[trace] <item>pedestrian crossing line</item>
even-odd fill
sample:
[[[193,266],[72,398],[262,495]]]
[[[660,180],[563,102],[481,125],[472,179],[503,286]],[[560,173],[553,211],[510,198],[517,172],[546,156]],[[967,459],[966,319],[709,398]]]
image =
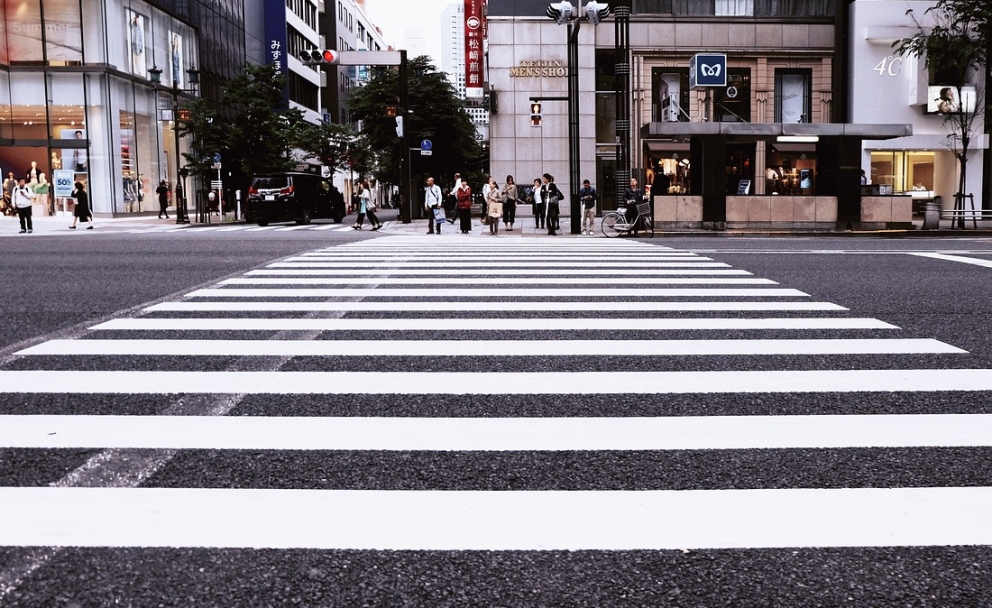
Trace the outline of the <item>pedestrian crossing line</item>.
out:
[[[951,546],[992,544],[988,514],[992,509],[992,487],[603,491],[432,491],[233,489],[0,487],[0,545],[22,547],[157,547],[425,551],[473,551],[684,550],[693,549]]]
[[[563,301],[527,302],[517,301],[497,302],[455,301],[321,302],[268,302],[264,301],[228,302],[183,301],[159,303],[143,309],[147,312],[245,312],[327,311],[364,312],[432,312],[502,311],[577,312],[604,311],[612,313],[621,308],[626,312],[638,311],[645,312],[693,312],[816,311],[848,311],[844,307],[828,302],[718,302]]]
[[[311,229],[312,227],[308,225],[294,225],[290,226],[286,226],[280,227],[275,228],[275,231],[293,231],[305,229]]]
[[[18,351],[16,355],[234,356],[277,356],[282,357],[325,356],[417,356],[499,356],[506,357],[559,356],[764,356],[904,354],[968,354],[966,351],[934,339],[833,339],[637,340],[335,340],[174,340],[167,339],[73,340],[52,340]]]
[[[492,288],[395,288],[368,289],[324,288],[243,288],[224,287],[195,290],[184,295],[190,298],[282,298],[305,297],[356,298],[398,298],[402,297],[437,298],[447,298],[560,297],[657,297],[661,298],[676,297],[810,297],[805,293],[791,288],[722,288],[718,287],[698,288],[558,288],[545,289],[537,288]]]
[[[217,231],[222,227],[218,226],[210,227],[211,226],[204,227],[196,226],[198,227],[186,228],[183,232],[190,233],[200,233],[204,232]]]
[[[277,227],[275,226],[257,226],[259,227],[246,228],[245,231],[252,231],[250,232],[259,231],[263,231],[272,230]]]
[[[606,258],[618,258],[624,260],[682,261],[687,260],[697,260],[712,261],[712,258],[695,255],[687,255],[667,253],[652,254],[648,253],[604,252],[597,254],[567,255],[499,252],[491,251],[486,253],[458,251],[457,260],[461,261],[519,260],[533,260],[537,254],[541,260],[560,261],[597,261]],[[452,256],[451,251],[446,254],[417,253],[402,253],[362,254],[364,261],[378,260],[389,261],[399,258],[415,257],[419,261],[435,260],[440,261],[450,260]],[[339,252],[313,252],[305,253],[290,259],[331,261],[336,260],[354,260],[356,252]]]
[[[432,262],[404,261],[388,262],[386,270],[394,268],[473,268],[477,267],[481,270],[492,268],[601,268],[625,271],[643,268],[729,268],[728,264],[716,262],[630,262],[618,259],[614,262],[585,262],[581,263],[536,261],[532,262]],[[359,260],[343,262],[331,262],[293,261],[298,258],[289,258],[288,261],[278,262],[265,266],[269,268],[383,268],[384,262],[368,262]]]
[[[900,369],[894,370],[714,371],[630,372],[378,372],[164,371],[76,371],[30,370],[0,371],[0,393],[21,394],[217,394],[330,395],[353,394],[390,395],[505,395],[695,394],[906,392],[919,393],[992,391],[992,369]]]
[[[964,256],[943,254],[934,252],[933,253],[927,252],[909,253],[911,255],[961,263],[980,266],[988,268],[992,268],[992,260],[988,260],[965,257]]]
[[[638,269],[636,273],[625,272],[619,269],[605,269],[599,270],[564,268],[551,270],[539,268],[529,269],[498,269],[488,268],[466,269],[420,269],[375,267],[366,269],[355,269],[343,268],[331,270],[315,268],[274,268],[270,265],[266,268],[247,272],[244,276],[331,276],[370,275],[402,275],[436,277],[460,275],[483,276],[506,276],[517,277],[522,275],[559,277],[570,276],[606,276],[624,275],[628,278],[636,278],[656,276],[752,276],[749,271],[730,269],[723,270],[703,269],[684,270],[680,269]]]
[[[312,226],[311,227],[312,230],[321,231],[327,230],[336,229],[340,228],[340,224],[324,224],[326,225]]]
[[[243,226],[234,226],[232,227],[226,227],[218,229],[218,232],[226,232],[241,231],[245,229],[245,227]]]
[[[422,319],[288,319],[266,318],[219,318],[205,319],[183,318],[123,318],[108,321],[88,328],[92,330],[180,331],[332,331],[437,331]],[[621,325],[628,324],[639,331],[738,330],[836,330],[899,329],[899,327],[872,318],[757,318],[751,319],[729,318],[657,319],[611,317],[612,321]],[[549,318],[532,319],[524,318],[478,318],[474,319],[448,319],[443,322],[446,331],[605,331],[615,326],[605,324],[601,318],[561,319]]]
[[[432,278],[428,279],[391,277],[321,278],[238,278],[221,280],[217,285],[336,285],[359,284],[390,285],[545,285],[550,284],[575,285],[779,285],[773,280],[761,278],[650,278],[617,277],[581,278],[560,277],[552,278]]]
[[[753,416],[477,418],[218,416],[0,415],[0,448],[57,449],[149,449],[419,451],[618,451],[985,447],[992,447],[992,414],[911,414],[903,415],[831,415]]]

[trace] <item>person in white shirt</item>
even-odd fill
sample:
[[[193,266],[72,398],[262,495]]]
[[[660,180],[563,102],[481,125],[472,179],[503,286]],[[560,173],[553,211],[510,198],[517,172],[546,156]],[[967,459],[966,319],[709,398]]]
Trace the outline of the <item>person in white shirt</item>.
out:
[[[32,214],[32,204],[35,197],[34,191],[26,185],[26,179],[20,179],[17,186],[13,188],[12,197],[12,202],[16,209],[19,219],[21,228],[20,233],[29,233],[33,232]]]
[[[436,233],[441,234],[441,225],[435,222],[434,214],[434,210],[443,206],[442,193],[440,187],[436,185],[433,177],[427,178],[427,185],[425,189],[425,193],[424,206],[429,223],[428,235],[435,233],[435,223],[436,225]]]

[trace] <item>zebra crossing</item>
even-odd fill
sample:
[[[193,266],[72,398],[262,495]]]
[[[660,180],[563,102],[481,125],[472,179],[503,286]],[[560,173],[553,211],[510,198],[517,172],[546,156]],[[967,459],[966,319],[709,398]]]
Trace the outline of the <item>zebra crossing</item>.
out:
[[[638,242],[603,240],[508,240],[443,242],[423,236],[388,236],[287,257],[171,301],[148,304],[140,315],[101,322],[79,336],[47,340],[20,350],[0,370],[0,447],[65,458],[68,450],[91,450],[60,478],[0,490],[0,548],[47,547],[50,552],[0,564],[0,605],[64,548],[238,549],[382,552],[598,552],[946,547],[992,545],[990,484],[954,484],[933,473],[911,484],[841,472],[832,482],[768,480],[755,470],[736,470],[734,459],[755,459],[770,470],[791,465],[810,473],[821,455],[935,450],[992,448],[992,414],[913,410],[904,403],[920,395],[992,392],[992,370],[966,367],[967,351],[931,337],[905,336],[899,327],[701,255]],[[546,464],[553,457],[627,459],[646,464],[632,472],[612,460],[571,481],[572,465]],[[694,477],[692,467],[648,471],[654,460],[721,458],[717,473]],[[340,454],[371,459],[382,469],[347,471],[365,481],[338,482]],[[251,477],[269,461],[300,461],[292,478]],[[526,472],[544,468],[554,480],[529,479]],[[140,458],[126,458],[132,450],[151,451]]]

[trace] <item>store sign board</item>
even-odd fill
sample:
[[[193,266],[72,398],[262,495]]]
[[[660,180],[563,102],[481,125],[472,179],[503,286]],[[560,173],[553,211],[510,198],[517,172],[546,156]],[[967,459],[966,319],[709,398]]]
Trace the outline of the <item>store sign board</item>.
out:
[[[288,48],[287,34],[286,7],[284,0],[264,0],[265,32],[265,52],[267,63],[274,65],[278,74],[283,76],[285,82],[282,93],[283,107],[289,107],[288,68],[287,54]]]
[[[61,169],[53,171],[54,189],[54,196],[57,198],[66,198],[71,197],[74,186],[74,171]]]
[[[466,99],[482,99],[484,95],[484,49],[483,44],[486,26],[483,8],[483,0],[464,0],[464,47]]]
[[[691,89],[707,87],[725,87],[727,83],[727,56],[723,54],[700,54],[695,55],[690,59],[689,68],[689,83]]]

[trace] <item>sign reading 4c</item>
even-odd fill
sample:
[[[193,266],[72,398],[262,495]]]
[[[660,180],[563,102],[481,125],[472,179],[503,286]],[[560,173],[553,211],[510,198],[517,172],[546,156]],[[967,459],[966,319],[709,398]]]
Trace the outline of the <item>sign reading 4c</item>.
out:
[[[901,72],[901,68],[903,64],[903,57],[898,57],[890,55],[882,60],[871,69],[877,72],[879,76],[886,76],[895,77]]]

